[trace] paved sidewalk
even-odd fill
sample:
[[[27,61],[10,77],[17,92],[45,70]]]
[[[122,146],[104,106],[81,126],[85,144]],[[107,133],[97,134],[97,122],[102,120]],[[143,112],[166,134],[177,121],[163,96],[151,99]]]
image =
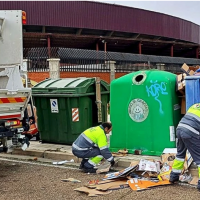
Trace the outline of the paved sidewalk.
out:
[[[61,161],[64,160],[69,160],[74,159],[75,163],[81,163],[79,162],[83,159],[78,159],[77,157],[73,155],[71,149],[71,145],[52,144],[50,143],[40,143],[37,141],[30,141],[30,146],[24,151],[19,148],[15,149],[12,153],[12,155],[23,155],[39,157]],[[116,157],[119,159],[118,164],[118,166],[124,167],[128,167],[132,161],[134,161],[142,159],[149,159],[160,160],[160,157],[156,156],[152,156],[136,155],[129,154],[126,156],[120,157]]]
[[[82,159],[80,159],[73,155],[71,149],[71,145],[54,144],[48,143],[41,143],[37,141],[30,141],[30,147],[26,149],[26,151],[21,150],[21,148],[18,148],[14,150],[11,154],[3,154],[5,155],[0,154],[0,156],[5,157],[10,157],[22,159],[28,159],[32,158],[37,157],[37,160],[43,162],[62,161],[66,160],[70,161],[72,158],[74,161],[74,163],[70,163],[68,164],[73,165],[76,167],[78,166]],[[130,162],[137,161],[141,159],[152,159],[156,161],[160,161],[162,157],[158,156],[154,156],[136,155],[129,154],[126,156],[120,157],[116,157],[118,160],[116,167],[123,168],[130,166]],[[197,167],[195,166],[191,166],[190,169],[190,173],[193,175],[198,175]]]

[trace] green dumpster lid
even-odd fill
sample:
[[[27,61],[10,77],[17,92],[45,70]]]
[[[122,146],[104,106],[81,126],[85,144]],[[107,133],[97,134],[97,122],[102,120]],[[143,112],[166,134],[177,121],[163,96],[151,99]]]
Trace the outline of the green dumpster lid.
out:
[[[52,79],[47,79],[39,83],[32,88],[32,91],[33,95],[36,94],[40,93],[51,94],[62,94],[60,93],[67,94],[79,94],[94,93],[96,89],[95,88],[95,78],[89,78],[82,77],[78,78],[74,78]],[[110,91],[110,87],[108,83],[102,80],[101,81],[101,91]]]

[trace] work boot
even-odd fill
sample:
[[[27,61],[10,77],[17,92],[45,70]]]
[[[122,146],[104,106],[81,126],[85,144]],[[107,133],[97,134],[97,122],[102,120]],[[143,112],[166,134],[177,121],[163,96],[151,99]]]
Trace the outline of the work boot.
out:
[[[96,170],[98,169],[92,168],[88,168],[84,167],[83,170],[85,173],[96,173]]]
[[[200,192],[200,180],[198,180],[198,183],[197,188]]]
[[[84,164],[89,160],[87,159],[85,159],[83,158],[79,167],[79,169],[83,169],[84,168]]]
[[[169,182],[174,183],[179,181],[179,179],[180,173],[172,172],[170,174],[170,178]]]

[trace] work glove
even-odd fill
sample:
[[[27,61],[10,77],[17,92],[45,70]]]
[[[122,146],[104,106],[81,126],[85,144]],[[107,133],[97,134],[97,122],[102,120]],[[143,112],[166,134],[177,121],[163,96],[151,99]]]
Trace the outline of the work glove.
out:
[[[111,162],[111,166],[114,166],[115,162],[113,159]]]

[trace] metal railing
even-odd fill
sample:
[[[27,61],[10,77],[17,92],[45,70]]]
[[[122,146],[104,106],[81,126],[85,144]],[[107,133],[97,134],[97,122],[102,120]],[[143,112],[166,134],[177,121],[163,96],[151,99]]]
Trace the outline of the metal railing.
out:
[[[58,47],[46,48],[24,48],[24,59],[28,59],[30,61],[28,65],[28,71],[49,71],[49,64],[47,59],[52,58],[60,58],[60,71],[79,72],[109,72],[110,70],[109,61],[115,61],[115,72],[122,72],[127,73],[144,69],[160,69],[160,66],[164,66],[164,70],[174,73],[181,73],[181,67],[184,62],[188,64],[200,64],[200,60],[198,59],[180,58],[176,58],[160,56],[156,56],[144,55],[125,53],[113,52],[109,52],[89,50],[80,49],[60,48]]]

